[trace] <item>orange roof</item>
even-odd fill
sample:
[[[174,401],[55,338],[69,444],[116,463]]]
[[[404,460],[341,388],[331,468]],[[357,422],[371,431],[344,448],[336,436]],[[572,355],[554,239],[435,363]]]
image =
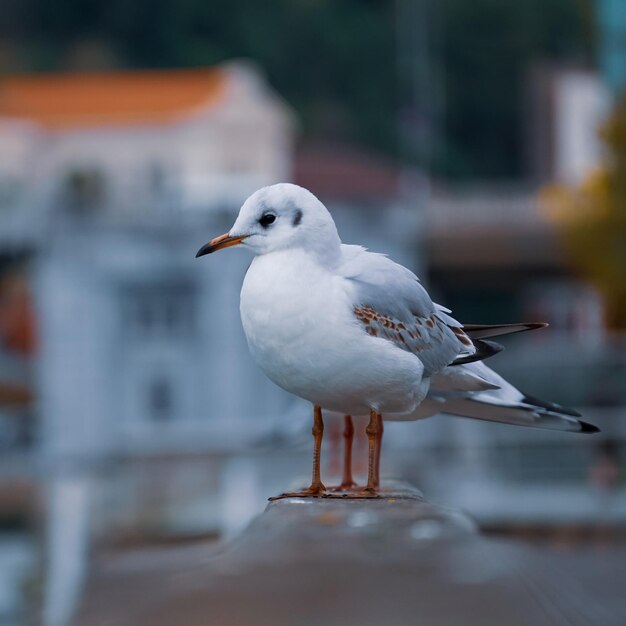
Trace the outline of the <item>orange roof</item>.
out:
[[[51,129],[58,129],[85,126],[110,125],[167,121],[199,106],[215,102],[222,95],[226,76],[225,70],[217,68],[198,69],[131,71],[92,73],[78,73],[19,75],[7,76],[0,80],[0,117],[13,117],[29,119]]]

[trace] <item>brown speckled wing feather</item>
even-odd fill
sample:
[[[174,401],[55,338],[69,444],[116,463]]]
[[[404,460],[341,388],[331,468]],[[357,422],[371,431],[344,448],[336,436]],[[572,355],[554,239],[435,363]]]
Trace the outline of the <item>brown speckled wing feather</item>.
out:
[[[430,297],[413,272],[382,255],[369,252],[362,248],[343,244],[342,248],[344,261],[339,273],[351,284],[353,309],[357,320],[362,323],[365,332],[392,342],[398,347],[415,355],[423,363],[425,376],[430,376],[453,362],[458,355],[474,353],[474,346],[463,330],[461,324],[447,314],[448,310],[433,303]]]
[[[470,354],[473,350],[473,343],[461,328],[450,326],[435,313],[428,318],[413,316],[411,320],[401,321],[389,315],[384,315],[376,311],[372,306],[366,305],[354,307],[354,313],[356,317],[363,325],[365,331],[372,336],[386,339],[392,342],[400,348],[416,355],[424,363],[425,375],[429,376],[452,363],[459,354],[464,353]]]

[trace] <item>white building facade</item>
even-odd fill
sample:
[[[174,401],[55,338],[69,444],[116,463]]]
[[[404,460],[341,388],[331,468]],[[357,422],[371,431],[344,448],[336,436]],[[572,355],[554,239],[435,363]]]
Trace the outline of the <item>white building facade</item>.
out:
[[[290,179],[295,125],[292,112],[251,64],[235,62],[208,69],[10,77],[0,82],[0,254],[28,256],[38,333],[35,385],[42,495],[47,503],[47,575],[45,624],[67,624],[79,593],[91,535],[138,527],[185,533],[221,531],[235,513],[223,501],[233,480],[225,458],[249,449],[272,428],[273,420],[291,411],[295,400],[268,382],[249,357],[238,315],[239,288],[249,260],[241,250],[199,262],[193,255],[208,239],[229,229],[244,198],[261,186]]]
[[[240,252],[200,264],[194,260],[195,250],[210,237],[227,229],[244,199],[258,187],[290,178],[294,124],[290,110],[269,88],[255,69],[239,62],[207,70],[13,78],[3,89],[6,105],[0,120],[0,179],[4,192],[3,247],[34,249],[37,316],[40,331],[39,382],[43,446],[52,454],[89,456],[127,448],[183,445],[221,445],[233,439],[226,431],[250,432],[237,427],[236,420],[280,408],[284,397],[266,384],[247,357],[237,313],[238,291],[247,261]],[[254,392],[240,394],[241,384]]]

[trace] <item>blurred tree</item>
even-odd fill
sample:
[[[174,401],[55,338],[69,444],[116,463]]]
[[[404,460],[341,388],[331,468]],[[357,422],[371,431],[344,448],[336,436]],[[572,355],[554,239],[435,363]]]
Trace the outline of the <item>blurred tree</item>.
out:
[[[601,133],[607,149],[606,161],[603,167],[592,173],[576,189],[558,185],[544,191],[544,200],[562,228],[563,237],[571,262],[603,295],[606,309],[606,324],[610,329],[626,331],[626,104],[626,96],[619,101]]]
[[[377,0],[343,0],[339,3],[329,0],[291,0],[212,2],[204,0],[89,0],[22,0],[31,7],[13,21],[13,32],[20,32],[20,40],[29,42],[26,50],[31,68],[36,70],[85,69],[83,50],[98,48],[97,61],[107,56],[117,60],[117,66],[138,68],[200,66],[211,65],[228,59],[245,57],[255,60],[267,72],[270,83],[296,107],[307,134],[353,139],[394,153],[396,96],[394,71],[393,4]],[[6,0],[0,0],[0,10]]]
[[[524,92],[529,69],[535,62],[544,60],[591,63],[594,26],[592,0],[474,0],[442,0],[442,34],[441,53],[445,70],[445,142],[438,166],[447,176],[460,178],[520,176],[524,174],[525,140],[524,133],[526,96]]]
[[[422,106],[428,105],[423,84],[416,85],[413,69],[398,62],[398,33],[402,30],[402,39],[428,36],[428,41],[414,50],[422,50],[430,68],[419,70],[434,78],[433,90],[439,94],[431,103],[441,109],[434,112],[436,144],[428,151],[435,171],[450,177],[510,177],[523,175],[523,86],[528,65],[538,59],[590,59],[592,38],[591,0],[394,0],[233,0],[224,3],[199,0],[0,0],[0,69],[18,71],[114,66],[125,67],[172,67],[210,65],[232,57],[250,57],[266,70],[271,84],[292,103],[301,117],[305,134],[353,140],[397,156],[401,154],[399,112],[405,107],[407,95],[419,87]],[[402,11],[408,4],[414,25],[399,24]]]

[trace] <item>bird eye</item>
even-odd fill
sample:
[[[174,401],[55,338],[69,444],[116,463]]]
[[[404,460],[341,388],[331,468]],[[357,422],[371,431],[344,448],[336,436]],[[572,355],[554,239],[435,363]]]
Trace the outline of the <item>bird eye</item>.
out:
[[[263,215],[262,215],[260,219],[258,220],[260,224],[263,228],[267,228],[268,227],[273,223],[274,223],[276,219],[276,215],[275,215],[271,213],[267,213]]]

